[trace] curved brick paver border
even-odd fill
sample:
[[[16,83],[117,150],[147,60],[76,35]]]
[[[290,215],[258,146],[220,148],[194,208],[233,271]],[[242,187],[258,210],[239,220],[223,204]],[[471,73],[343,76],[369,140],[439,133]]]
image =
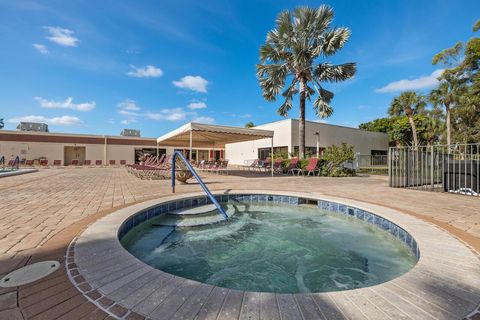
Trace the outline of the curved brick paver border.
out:
[[[117,236],[120,225],[131,215],[161,202],[200,194],[179,195],[145,202],[121,209],[99,220],[82,233],[69,249],[68,256],[71,263],[67,265],[70,278],[89,300],[105,311],[119,316],[148,317],[154,319],[216,319],[294,319],[298,318],[315,319],[453,319],[465,317],[477,307],[480,300],[480,260],[471,250],[440,228],[392,209],[366,203],[310,193],[270,192],[255,190],[239,190],[239,193],[279,194],[335,201],[376,213],[404,228],[416,239],[421,251],[420,260],[411,271],[387,283],[367,288],[337,292],[309,294],[282,294],[247,292],[216,287],[174,276],[153,268],[136,259],[121,246]]]

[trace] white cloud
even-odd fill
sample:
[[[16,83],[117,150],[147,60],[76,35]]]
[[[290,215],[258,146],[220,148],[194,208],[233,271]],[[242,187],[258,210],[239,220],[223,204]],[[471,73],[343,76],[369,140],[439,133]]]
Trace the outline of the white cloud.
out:
[[[14,118],[9,119],[8,122],[12,123],[27,122],[39,122],[48,124],[59,125],[70,126],[75,125],[79,125],[83,123],[78,117],[70,116],[65,115],[65,116],[49,118],[43,116],[29,115],[30,116],[26,116]]]
[[[194,76],[188,75],[178,80],[180,81],[173,81],[172,83],[177,87],[187,89],[198,92],[205,93],[207,92],[207,88],[206,88],[209,82],[205,79],[200,76]]]
[[[49,53],[49,52],[45,45],[41,44],[33,44],[33,47],[38,51],[43,54],[45,54]]]
[[[69,97],[63,101],[48,100],[41,97],[34,97],[34,98],[40,105],[43,108],[54,109],[52,108],[69,109],[80,111],[89,111],[95,108],[96,104],[95,100],[91,102],[86,102],[77,104],[73,103],[73,98]]]
[[[154,113],[147,113],[145,114],[146,118],[154,120],[162,120],[175,121],[184,120],[186,117],[188,113],[186,112],[181,108],[174,108],[172,109],[163,109],[158,112]]]
[[[59,45],[69,47],[76,47],[80,41],[79,39],[73,36],[74,32],[71,30],[59,27],[45,26],[44,29],[46,29],[50,35],[45,38]]]
[[[202,102],[190,102],[192,103],[188,104],[187,108],[191,109],[189,110],[203,109],[207,108],[207,107],[206,103]]]
[[[132,65],[130,66],[131,70],[127,73],[128,76],[140,78],[148,78],[159,77],[163,75],[163,71],[159,68],[156,67],[152,65],[148,65],[144,67],[138,67],[138,68]]]
[[[136,102],[136,101],[129,99],[125,99],[125,100],[117,105],[120,109],[125,110],[138,111],[141,109]]]
[[[434,71],[429,75],[424,75],[414,79],[409,80],[405,79],[393,82],[392,82],[381,88],[374,91],[378,93],[383,93],[398,92],[408,90],[416,90],[429,88],[433,87],[438,84],[438,77],[443,73],[443,69],[438,69]]]
[[[250,114],[244,114],[239,116],[241,118],[250,118],[253,116]]]
[[[215,119],[211,117],[205,116],[200,116],[195,118],[191,121],[195,122],[209,124],[213,124],[215,121]]]

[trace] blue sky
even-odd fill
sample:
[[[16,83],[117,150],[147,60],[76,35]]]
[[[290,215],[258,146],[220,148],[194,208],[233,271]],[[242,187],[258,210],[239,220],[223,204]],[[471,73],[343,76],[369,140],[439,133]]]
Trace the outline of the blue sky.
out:
[[[328,123],[351,126],[383,116],[393,96],[403,89],[427,90],[434,85],[441,66],[431,66],[432,56],[443,49],[473,36],[471,29],[480,11],[480,1],[303,1],[149,1],[22,1],[0,0],[0,117],[5,119],[6,129],[14,129],[19,120],[34,120],[48,123],[51,131],[76,133],[119,134],[123,127],[140,129],[143,136],[156,137],[191,120],[241,126],[250,121],[258,124],[283,119],[275,113],[281,101],[274,103],[263,101],[255,74],[259,46],[263,43],[267,32],[274,27],[274,19],[279,12],[299,5],[318,6],[325,2],[333,7],[336,15],[333,25],[349,27],[352,31],[351,39],[342,51],[330,60],[334,63],[357,62],[358,70],[354,79],[344,83],[324,86],[336,94],[332,104],[335,111]],[[307,119],[315,120],[311,104],[307,104]],[[294,107],[289,117],[297,117],[298,109]]]

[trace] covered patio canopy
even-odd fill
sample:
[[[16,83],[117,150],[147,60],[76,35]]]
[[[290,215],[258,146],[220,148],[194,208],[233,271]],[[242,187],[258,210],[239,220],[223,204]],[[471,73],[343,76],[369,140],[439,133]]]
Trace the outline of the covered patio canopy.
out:
[[[157,145],[165,146],[189,148],[190,152],[190,161],[192,154],[192,148],[224,148],[226,144],[247,141],[256,140],[266,138],[271,138],[272,142],[272,156],[273,154],[273,141],[274,131],[228,126],[205,124],[190,122],[158,138],[157,139]]]

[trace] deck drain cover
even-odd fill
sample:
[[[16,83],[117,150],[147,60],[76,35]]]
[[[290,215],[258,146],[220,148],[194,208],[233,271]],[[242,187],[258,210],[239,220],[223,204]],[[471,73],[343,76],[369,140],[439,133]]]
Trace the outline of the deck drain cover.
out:
[[[3,277],[0,281],[0,287],[14,287],[24,285],[35,281],[47,276],[58,269],[61,264],[57,261],[44,261],[29,265],[13,271]]]

